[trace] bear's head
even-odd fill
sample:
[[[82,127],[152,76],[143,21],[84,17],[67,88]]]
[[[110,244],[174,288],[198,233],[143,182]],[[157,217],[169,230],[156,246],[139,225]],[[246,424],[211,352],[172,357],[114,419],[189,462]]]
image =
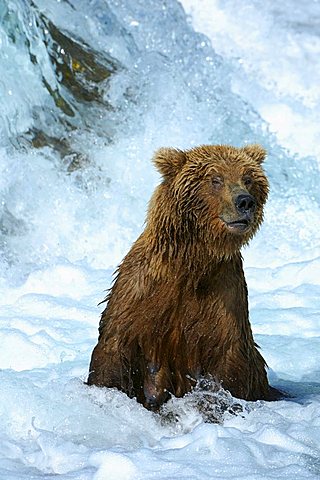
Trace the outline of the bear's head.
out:
[[[251,239],[263,221],[263,208],[268,195],[268,182],[261,165],[267,153],[260,145],[248,145],[242,148],[223,145],[204,145],[185,151],[169,148],[161,148],[154,154],[153,162],[164,178],[151,203],[148,220],[157,225],[157,234],[167,235],[168,241],[174,242],[177,249],[183,243],[195,244],[205,246],[215,255],[228,257],[237,251]]]

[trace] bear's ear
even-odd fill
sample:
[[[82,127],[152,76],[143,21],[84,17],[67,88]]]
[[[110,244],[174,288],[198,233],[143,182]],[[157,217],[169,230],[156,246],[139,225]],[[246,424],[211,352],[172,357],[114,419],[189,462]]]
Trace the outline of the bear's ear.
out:
[[[242,150],[247,154],[247,155],[260,165],[261,164],[262,164],[267,154],[266,150],[261,146],[257,144],[253,144],[245,146]]]
[[[186,156],[184,152],[178,149],[171,148],[167,148],[163,147],[156,151],[153,157],[153,162],[157,169],[162,175],[165,178],[174,177],[178,172],[186,162]]]

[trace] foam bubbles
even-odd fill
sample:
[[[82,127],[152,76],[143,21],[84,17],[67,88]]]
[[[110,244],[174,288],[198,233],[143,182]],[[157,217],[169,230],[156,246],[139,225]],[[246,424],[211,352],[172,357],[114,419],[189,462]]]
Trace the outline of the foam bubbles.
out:
[[[134,463],[129,459],[127,455],[117,453],[109,452],[102,452],[94,454],[90,457],[90,463],[96,467],[97,467],[97,470],[93,477],[93,480],[103,480],[107,478],[111,480],[133,480],[137,478],[138,470]]]

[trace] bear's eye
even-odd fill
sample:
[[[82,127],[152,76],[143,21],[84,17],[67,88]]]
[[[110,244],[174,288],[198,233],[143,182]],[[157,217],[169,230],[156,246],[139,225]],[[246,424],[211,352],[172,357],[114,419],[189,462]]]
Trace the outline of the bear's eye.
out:
[[[243,182],[246,187],[250,187],[251,186],[253,182],[252,178],[248,175],[247,175],[243,177]]]
[[[217,190],[221,188],[222,188],[223,184],[224,184],[223,179],[223,178],[219,176],[216,176],[212,178],[212,183],[213,187]]]

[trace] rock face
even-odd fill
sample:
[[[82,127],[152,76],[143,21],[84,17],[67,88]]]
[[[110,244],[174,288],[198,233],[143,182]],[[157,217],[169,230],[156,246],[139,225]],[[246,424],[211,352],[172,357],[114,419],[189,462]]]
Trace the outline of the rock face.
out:
[[[268,181],[261,167],[266,151],[256,144],[237,149],[231,146],[207,145],[184,151],[164,147],[155,153],[153,162],[164,178],[151,199],[145,229],[119,267],[116,280],[106,300],[108,304],[101,317],[99,341],[92,354],[88,384],[118,388],[151,409],[158,409],[171,395],[182,396],[191,389],[199,378],[213,377],[235,396],[246,400],[273,399],[276,393],[268,384],[265,363],[254,342],[248,315],[247,289],[240,250],[255,234],[263,219],[263,209],[268,193]]]

